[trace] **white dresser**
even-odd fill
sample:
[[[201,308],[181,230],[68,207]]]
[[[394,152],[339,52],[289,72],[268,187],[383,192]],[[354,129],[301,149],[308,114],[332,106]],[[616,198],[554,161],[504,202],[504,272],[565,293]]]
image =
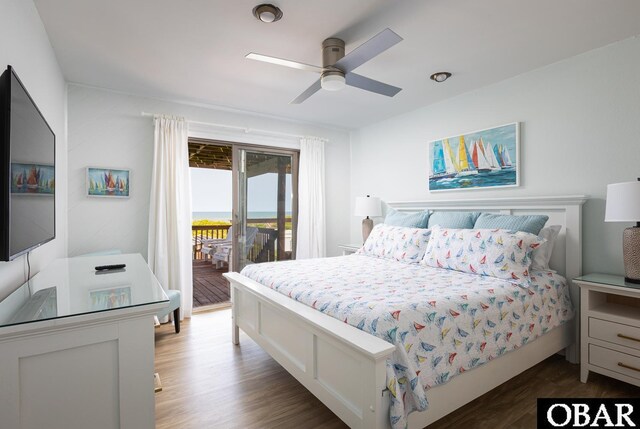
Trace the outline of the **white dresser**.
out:
[[[140,254],[63,259],[55,261],[0,303],[0,427],[10,429],[119,429],[151,429],[155,427],[154,368],[154,331],[153,314],[168,304],[168,299]],[[98,265],[126,263],[126,269],[98,274],[93,268]]]
[[[625,282],[623,276],[600,274],[590,274],[572,280],[581,288],[581,369],[580,378],[583,383],[587,382],[589,371],[600,373],[635,385],[640,386],[640,285]]]

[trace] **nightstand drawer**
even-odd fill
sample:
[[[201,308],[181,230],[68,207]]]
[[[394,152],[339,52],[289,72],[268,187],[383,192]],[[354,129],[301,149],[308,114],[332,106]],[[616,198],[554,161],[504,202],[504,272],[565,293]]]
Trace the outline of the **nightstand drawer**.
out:
[[[632,348],[640,350],[640,328],[628,325],[612,322],[594,318],[589,318],[589,337],[598,339]]]
[[[589,363],[596,366],[607,369],[611,371],[635,378],[640,380],[640,357],[620,352],[590,344],[589,347]]]

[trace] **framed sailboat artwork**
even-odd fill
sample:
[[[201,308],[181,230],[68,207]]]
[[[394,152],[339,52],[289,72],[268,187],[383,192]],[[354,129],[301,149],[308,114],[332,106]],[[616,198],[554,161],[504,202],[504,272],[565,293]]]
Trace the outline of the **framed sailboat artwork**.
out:
[[[88,167],[86,170],[86,191],[88,197],[124,198],[130,198],[130,175],[131,171],[127,169],[120,169],[104,168]]]
[[[428,188],[430,192],[481,189],[519,186],[519,175],[520,171],[519,158],[519,122],[504,125],[432,141],[428,143],[429,162],[429,171]]]

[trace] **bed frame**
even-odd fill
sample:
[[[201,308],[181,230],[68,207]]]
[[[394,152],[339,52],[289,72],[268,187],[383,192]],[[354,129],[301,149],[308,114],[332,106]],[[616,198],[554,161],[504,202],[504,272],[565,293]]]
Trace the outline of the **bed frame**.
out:
[[[386,383],[385,360],[395,350],[394,345],[304,305],[237,273],[223,274],[230,281],[232,306],[232,341],[238,345],[240,328],[351,428],[381,429],[390,427],[388,415],[390,401]],[[478,397],[548,357],[566,349],[567,360],[578,363],[579,338],[577,326],[579,318],[578,314],[572,323],[567,323],[517,350],[509,353],[478,368],[457,376],[446,384],[430,389],[427,393],[429,410],[409,414],[409,428],[422,428]],[[550,218],[548,224],[563,225],[556,243],[550,266],[569,280],[581,274],[582,256],[581,233],[581,209],[586,199],[585,195],[563,197],[537,197],[460,200],[390,202],[389,206],[401,211],[431,210],[436,211],[479,211],[510,214],[546,214]],[[575,307],[579,308],[579,294],[576,286],[570,285],[571,297]]]

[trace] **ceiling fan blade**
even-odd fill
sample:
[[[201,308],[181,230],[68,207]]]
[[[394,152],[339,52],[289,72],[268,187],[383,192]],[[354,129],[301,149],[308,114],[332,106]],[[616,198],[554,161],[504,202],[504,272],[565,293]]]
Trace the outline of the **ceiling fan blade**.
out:
[[[245,56],[245,58],[274,64],[284,66],[301,70],[309,71],[318,73],[322,73],[323,69],[319,67],[302,63],[270,56],[254,53],[250,53]]]
[[[290,102],[290,104],[300,104],[312,95],[321,89],[321,80],[319,79],[315,82],[301,94],[295,99]]]
[[[345,75],[346,84],[358,88],[386,96],[393,97],[403,89],[390,85],[353,73],[349,73]]]
[[[387,28],[364,43],[336,62],[334,66],[347,73],[351,71],[403,40],[404,39],[391,30]]]

